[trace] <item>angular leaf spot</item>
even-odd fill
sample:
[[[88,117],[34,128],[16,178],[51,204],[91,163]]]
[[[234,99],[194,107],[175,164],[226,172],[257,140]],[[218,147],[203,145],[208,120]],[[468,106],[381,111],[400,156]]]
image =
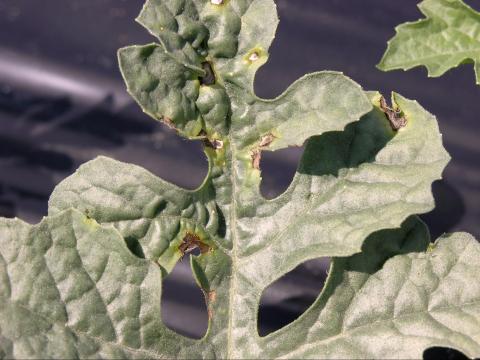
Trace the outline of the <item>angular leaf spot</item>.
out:
[[[201,240],[199,236],[191,232],[187,232],[178,248],[183,258],[187,254],[191,253],[195,255],[204,254],[210,250],[210,246],[203,242]]]
[[[330,259],[325,257],[307,261],[297,267],[293,270],[286,274],[266,288],[262,294],[259,308],[257,328],[260,336],[265,336],[280,329],[294,321],[299,317],[314,303],[321,291],[325,282],[330,264]]]
[[[267,55],[263,49],[259,47],[256,47],[252,49],[244,56],[244,60],[248,63],[252,64],[256,62],[260,59],[262,58],[263,59],[262,64],[266,59],[266,55]]]
[[[257,52],[253,52],[254,53],[250,54],[249,59],[251,62],[257,61],[255,60],[258,60],[259,56]]]

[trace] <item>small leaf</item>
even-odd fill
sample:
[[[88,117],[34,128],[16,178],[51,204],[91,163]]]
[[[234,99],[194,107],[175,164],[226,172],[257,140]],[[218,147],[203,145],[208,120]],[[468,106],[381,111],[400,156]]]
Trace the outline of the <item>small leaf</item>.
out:
[[[381,70],[387,71],[397,69],[407,70],[417,66],[424,65],[428,70],[429,76],[436,77],[443,75],[448,70],[466,62],[475,62],[476,82],[480,84],[479,58],[480,40],[480,14],[460,0],[425,0],[418,5],[426,19],[402,24],[396,28],[397,33],[395,37],[389,41],[387,50],[378,66]]]

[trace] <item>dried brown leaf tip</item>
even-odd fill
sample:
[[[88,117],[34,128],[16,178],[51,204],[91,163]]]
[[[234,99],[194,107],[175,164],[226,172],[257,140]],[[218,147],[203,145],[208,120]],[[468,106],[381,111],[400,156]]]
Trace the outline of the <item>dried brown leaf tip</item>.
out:
[[[398,131],[401,128],[405,127],[407,124],[407,119],[403,116],[402,115],[402,111],[398,109],[394,109],[388,106],[384,97],[382,96],[380,99],[380,108],[385,114],[389,122],[391,127],[394,131]]]
[[[209,251],[210,250],[210,246],[201,241],[199,237],[196,234],[188,232],[184,237],[181,244],[180,244],[178,248],[182,255],[181,254],[182,259],[186,254],[188,254],[197,249],[199,249],[201,254],[203,254]]]

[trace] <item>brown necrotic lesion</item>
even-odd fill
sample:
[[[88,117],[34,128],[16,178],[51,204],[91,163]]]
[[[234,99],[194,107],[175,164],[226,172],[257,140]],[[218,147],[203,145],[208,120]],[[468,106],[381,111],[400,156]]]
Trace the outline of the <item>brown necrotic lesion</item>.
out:
[[[380,99],[380,108],[385,114],[390,124],[391,128],[395,131],[397,131],[407,125],[407,120],[400,109],[394,109],[388,106],[384,97],[382,96]]]
[[[196,250],[197,249],[199,249],[201,254],[203,254],[209,251],[210,250],[210,246],[203,242],[201,240],[198,235],[188,232],[183,238],[181,243],[178,248],[181,254],[182,254],[182,258],[186,255]]]
[[[252,150],[251,155],[252,163],[252,167],[257,170],[260,170],[261,152],[261,151],[265,149],[274,141],[275,137],[272,133],[269,133],[265,135],[260,139],[260,142],[257,147]]]

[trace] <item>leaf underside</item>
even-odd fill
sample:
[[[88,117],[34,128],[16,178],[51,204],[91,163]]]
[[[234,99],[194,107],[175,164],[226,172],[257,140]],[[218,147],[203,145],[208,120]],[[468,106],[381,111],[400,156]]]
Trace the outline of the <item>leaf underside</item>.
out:
[[[400,25],[396,29],[396,35],[388,43],[387,49],[378,67],[382,70],[386,71],[398,69],[408,70],[415,67],[424,65],[427,69],[429,76],[438,77],[450,69],[464,63],[473,63],[476,75],[476,83],[480,85],[480,73],[479,69],[480,53],[480,14],[460,0],[423,0],[418,6],[426,18],[414,22],[410,22]]]
[[[480,285],[475,277],[479,269],[480,245],[468,234],[446,235],[430,246],[427,227],[414,215],[433,209],[431,183],[439,178],[450,157],[443,147],[436,119],[415,102],[393,93],[391,106],[405,117],[408,125],[393,132],[377,92],[364,92],[356,83],[339,73],[321,72],[305,76],[274,100],[259,99],[252,91],[255,71],[266,62],[278,21],[273,0],[226,0],[219,6],[205,0],[148,0],[137,20],[158,38],[159,44],[121,48],[118,59],[129,91],[147,114],[175,129],[182,136],[203,142],[209,163],[209,172],[201,187],[191,192],[161,180],[141,167],[101,157],[86,163],[56,188],[49,201],[49,216],[34,227],[19,220],[0,220],[0,357],[15,358],[420,358],[425,349],[434,345],[456,348],[471,356],[480,355]],[[262,290],[306,260],[326,256],[333,258],[326,285],[315,303],[295,322],[264,338],[257,333],[257,313]],[[170,330],[161,322],[162,281],[191,246],[201,248],[200,256],[190,256],[192,271],[205,296],[209,314],[209,327],[203,339],[193,341]],[[260,195],[261,153],[305,143],[305,151],[291,185],[283,194],[271,201]]]

